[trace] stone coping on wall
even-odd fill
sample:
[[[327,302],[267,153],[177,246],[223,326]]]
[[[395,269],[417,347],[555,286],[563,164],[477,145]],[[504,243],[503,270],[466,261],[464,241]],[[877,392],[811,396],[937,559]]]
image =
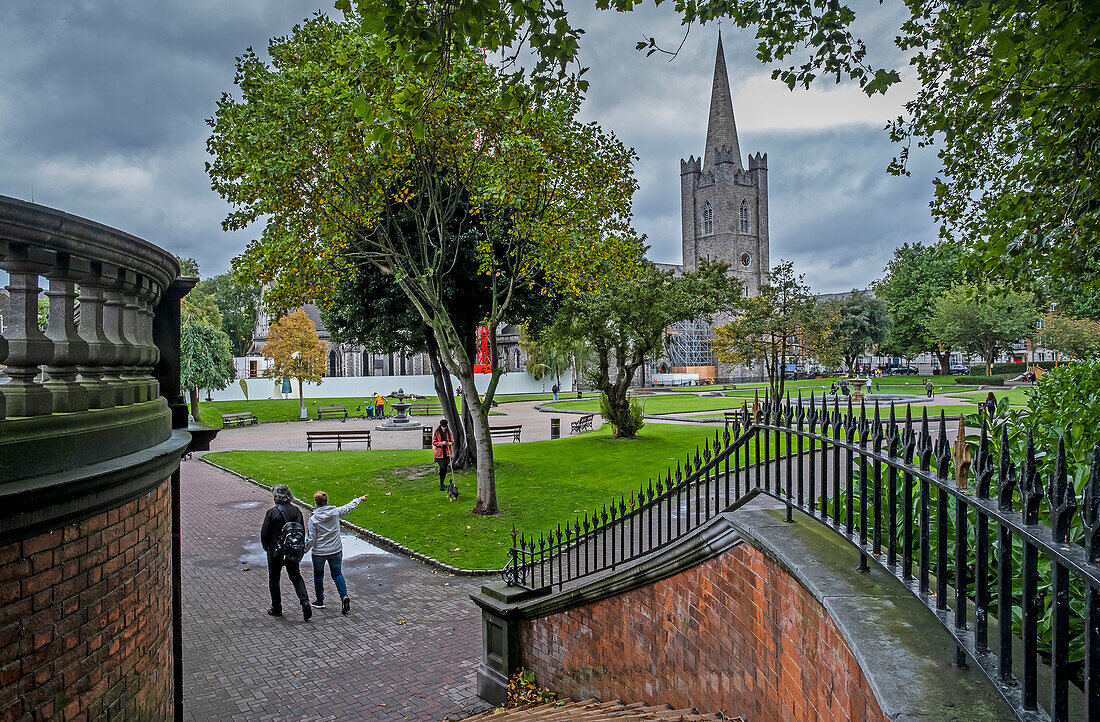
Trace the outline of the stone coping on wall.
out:
[[[176,430],[165,440],[138,451],[74,469],[0,484],[0,544],[43,533],[60,526],[85,519],[118,506],[145,493],[149,488],[161,484],[175,472],[192,438],[186,431]]]
[[[496,581],[470,597],[485,611],[506,619],[535,619],[572,609],[660,581],[730,551],[736,544],[749,543],[782,567],[823,606],[836,625],[863,671],[886,718],[893,720],[954,720],[969,722],[1016,719],[981,671],[953,666],[955,643],[929,610],[892,576],[873,566],[870,572],[858,572],[859,552],[815,520],[796,512],[795,523],[785,523],[782,511],[748,508],[723,513],[683,538],[648,557],[619,567],[616,571],[594,578],[580,587],[558,592],[521,590]]]

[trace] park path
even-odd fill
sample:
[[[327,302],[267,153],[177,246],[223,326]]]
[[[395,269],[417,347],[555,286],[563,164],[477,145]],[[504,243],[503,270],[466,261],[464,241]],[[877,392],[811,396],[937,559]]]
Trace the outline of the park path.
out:
[[[353,537],[345,537],[344,573],[354,602],[350,615],[341,616],[331,579],[326,579],[328,608],[315,611],[311,623],[303,623],[290,583],[283,577],[284,618],[269,618],[266,562],[258,541],[258,531],[271,500],[266,491],[195,459],[182,464],[183,604],[185,721],[194,722],[217,720],[424,720],[461,719],[487,706],[476,697],[476,668],[480,653],[480,615],[468,597],[484,580],[448,576],[406,557],[379,550]],[[307,560],[301,567],[312,597],[312,566]]]

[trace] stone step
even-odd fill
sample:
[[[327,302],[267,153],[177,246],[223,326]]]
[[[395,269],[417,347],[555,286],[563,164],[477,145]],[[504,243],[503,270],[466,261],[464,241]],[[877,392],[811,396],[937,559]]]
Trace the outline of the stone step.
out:
[[[613,720],[617,722],[628,722],[632,720],[664,720],[670,722],[699,722],[729,719],[735,722],[745,722],[743,718],[728,718],[718,714],[701,714],[693,710],[675,710],[666,705],[661,706],[642,703],[627,704],[617,700],[602,703],[592,699],[580,701],[566,700],[537,705],[531,704],[504,710],[493,710],[468,718],[468,722],[486,720],[492,722],[601,722]]]

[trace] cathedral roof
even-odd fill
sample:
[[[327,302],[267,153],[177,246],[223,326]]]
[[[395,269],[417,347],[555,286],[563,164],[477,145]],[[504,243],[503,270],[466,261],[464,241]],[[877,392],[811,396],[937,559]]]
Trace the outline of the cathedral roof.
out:
[[[736,169],[743,170],[731,95],[721,36],[719,32],[711,96],[710,112],[708,122],[703,173],[713,169],[718,160],[719,151],[726,151],[721,154],[731,160]]]

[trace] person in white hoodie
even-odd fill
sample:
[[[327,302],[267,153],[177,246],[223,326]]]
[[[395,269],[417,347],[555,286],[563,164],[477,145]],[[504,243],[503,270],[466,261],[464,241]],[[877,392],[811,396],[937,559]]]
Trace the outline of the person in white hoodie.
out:
[[[307,530],[306,549],[312,549],[312,561],[314,574],[315,596],[312,606],[318,608],[324,608],[324,566],[328,563],[331,575],[342,600],[342,613],[346,615],[350,609],[350,598],[342,572],[342,558],[341,519],[367,497],[363,496],[354,499],[344,506],[336,507],[329,504],[327,492],[317,491],[314,496],[315,506],[308,523]]]

